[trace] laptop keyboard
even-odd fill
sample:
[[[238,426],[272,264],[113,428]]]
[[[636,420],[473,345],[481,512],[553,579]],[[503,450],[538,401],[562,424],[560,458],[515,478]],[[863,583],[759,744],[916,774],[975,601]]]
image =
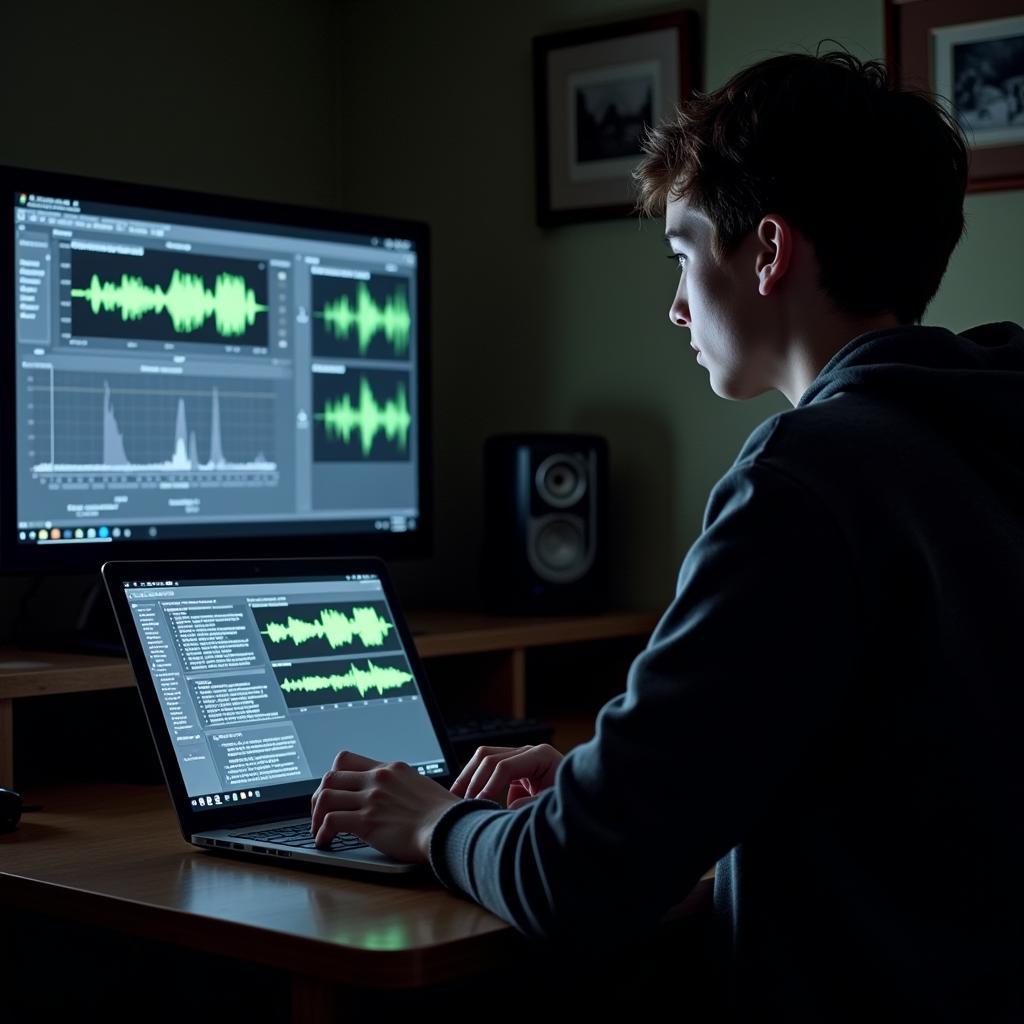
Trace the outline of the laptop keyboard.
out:
[[[314,838],[310,833],[311,820],[294,825],[268,828],[262,830],[231,833],[232,837],[250,839],[294,848],[317,849]],[[335,852],[369,846],[367,843],[350,833],[338,833],[332,840],[328,850]]]

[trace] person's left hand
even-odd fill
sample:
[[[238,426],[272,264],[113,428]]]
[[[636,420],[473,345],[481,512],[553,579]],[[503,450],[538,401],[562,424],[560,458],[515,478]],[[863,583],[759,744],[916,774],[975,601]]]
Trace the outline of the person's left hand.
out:
[[[341,751],[312,797],[312,832],[318,848],[328,848],[333,837],[340,832],[352,833],[383,853],[400,860],[415,863],[427,863],[430,836],[436,822],[451,804],[461,799],[404,762],[381,762],[347,751]]]

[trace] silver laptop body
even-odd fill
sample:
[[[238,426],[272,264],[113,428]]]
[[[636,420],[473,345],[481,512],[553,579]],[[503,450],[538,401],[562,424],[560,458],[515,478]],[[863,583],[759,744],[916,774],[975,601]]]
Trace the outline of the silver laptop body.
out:
[[[316,849],[309,831],[312,795],[342,748],[382,761],[404,761],[448,787],[459,770],[436,702],[383,562],[372,558],[108,562],[101,568],[184,838],[194,845],[290,864],[308,863],[389,874],[411,872],[417,866],[387,857],[352,836],[335,836],[330,850]]]

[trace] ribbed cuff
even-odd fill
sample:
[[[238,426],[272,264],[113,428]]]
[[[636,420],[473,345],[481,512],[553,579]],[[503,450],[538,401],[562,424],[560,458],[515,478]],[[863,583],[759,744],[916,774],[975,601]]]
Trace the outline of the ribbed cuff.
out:
[[[478,799],[465,799],[452,805],[436,822],[430,836],[428,847],[429,864],[439,882],[447,888],[461,894],[466,892],[458,883],[450,867],[446,841],[454,825],[468,814],[475,812],[490,812],[503,810],[495,800]],[[461,844],[455,854],[461,856],[464,852]],[[457,874],[466,876],[465,869]]]

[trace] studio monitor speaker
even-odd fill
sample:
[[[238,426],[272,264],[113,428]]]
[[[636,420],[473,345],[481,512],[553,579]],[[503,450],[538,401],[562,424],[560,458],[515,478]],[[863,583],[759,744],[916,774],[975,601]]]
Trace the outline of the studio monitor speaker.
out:
[[[482,564],[482,591],[488,606],[495,611],[569,613],[604,611],[608,602],[608,455],[606,439],[593,435],[571,434],[514,434],[488,437],[484,449],[484,542]]]

